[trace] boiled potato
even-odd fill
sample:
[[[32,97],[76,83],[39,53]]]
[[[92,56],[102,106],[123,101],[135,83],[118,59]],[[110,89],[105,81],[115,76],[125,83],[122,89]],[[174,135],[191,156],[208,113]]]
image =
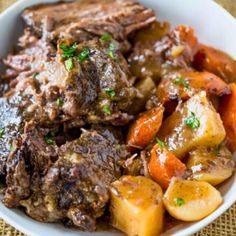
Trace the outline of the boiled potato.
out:
[[[194,96],[184,103],[177,107],[176,111],[172,115],[166,119],[161,128],[158,134],[158,138],[166,143],[170,151],[174,152],[174,155],[180,158],[184,157],[187,153],[196,147],[201,146],[208,146],[210,147],[219,145],[225,137],[225,130],[219,115],[215,110],[211,103],[208,100],[206,96],[206,92],[202,91]]]
[[[201,147],[202,148],[197,148],[197,149],[190,152],[189,157],[187,161],[187,168],[191,170],[192,172],[191,178],[197,180],[201,181],[205,181],[215,186],[216,185],[221,183],[227,179],[231,176],[235,168],[235,165],[233,160],[232,159],[232,155],[229,150],[228,151],[226,147],[221,147],[220,149]]]
[[[207,183],[203,182],[187,180],[173,179],[170,185],[165,194],[163,199],[165,207],[171,216],[177,219],[184,221],[196,221],[201,219],[207,216],[213,212],[222,202],[222,198],[219,192],[214,187]]]
[[[112,225],[116,228],[122,231],[130,236],[156,236],[160,234],[162,230],[163,226],[163,219],[164,211],[163,204],[162,200],[163,194],[161,187],[156,183],[150,179],[142,176],[124,176],[119,180],[113,183],[110,189],[111,197],[111,203],[110,208],[112,220]]]

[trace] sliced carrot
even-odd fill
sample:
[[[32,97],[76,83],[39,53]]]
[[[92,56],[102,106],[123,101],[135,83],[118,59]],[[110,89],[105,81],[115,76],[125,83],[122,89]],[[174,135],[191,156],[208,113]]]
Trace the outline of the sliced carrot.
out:
[[[186,100],[191,97],[193,93],[198,92],[202,90],[206,91],[208,95],[212,95],[221,96],[225,94],[229,94],[230,90],[229,85],[225,82],[219,77],[209,72],[203,71],[205,72],[189,71],[179,71],[181,72],[171,74],[162,80],[157,89],[157,95],[162,104],[174,99],[180,100]]]
[[[151,153],[151,157],[150,161],[148,165],[150,176],[165,189],[167,189],[171,180],[172,177],[176,176],[176,177],[184,175],[186,168],[185,164],[184,164],[173,154],[164,147],[163,147],[159,144],[157,144],[152,148]]]
[[[188,92],[187,92],[185,87],[179,84],[178,86],[175,82],[175,78],[177,78],[178,76],[178,74],[174,73],[172,75],[172,73],[166,75],[159,84],[157,88],[156,93],[158,99],[163,105],[167,106],[167,110],[169,110],[168,106],[170,101],[177,100],[187,100],[189,97]],[[182,76],[179,74],[179,77]],[[185,78],[181,78],[182,80]]]
[[[236,84],[232,83],[230,84],[231,94],[229,95],[227,95],[221,98],[223,99],[220,100],[219,111],[221,116],[226,132],[226,139],[228,148],[232,151],[232,152],[236,150]]]
[[[130,126],[127,138],[127,144],[130,148],[131,150],[138,149],[142,149],[144,148],[150,143],[157,133],[162,123],[163,116],[164,110],[163,106],[159,105],[161,106],[156,107],[141,114],[139,118]]]
[[[221,96],[225,94],[229,94],[230,92],[230,90],[228,84],[219,77],[212,73],[204,71],[205,72],[198,72],[194,71],[196,72],[184,72],[180,73],[182,77],[188,80],[191,88],[199,90],[204,90],[210,95],[214,95]]]
[[[196,54],[194,58],[194,65],[197,69],[202,70],[206,70],[215,74],[219,76],[227,82],[236,82],[236,62],[232,57],[225,53],[221,51],[211,47],[205,45],[201,45],[200,48]]]
[[[223,80],[219,77],[212,73],[205,71],[201,72],[197,71],[186,71],[180,70],[180,71],[167,74],[165,76],[159,84],[157,88],[156,93],[158,99],[160,103],[164,104],[166,114],[172,114],[180,100],[185,101],[187,100],[195,94],[203,90],[206,91],[207,95],[212,96],[221,96],[225,95],[230,94],[230,88],[228,84]],[[217,97],[211,97],[213,99]]]

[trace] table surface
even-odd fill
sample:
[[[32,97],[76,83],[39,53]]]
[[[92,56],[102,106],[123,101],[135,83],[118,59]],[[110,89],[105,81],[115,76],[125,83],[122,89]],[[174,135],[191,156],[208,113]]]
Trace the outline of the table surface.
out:
[[[236,236],[236,204],[234,204],[229,210],[211,224],[200,231],[193,236]],[[3,220],[0,219],[0,236],[24,236],[24,234],[20,232],[8,224]],[[236,17],[236,0],[214,0],[219,3],[224,7],[233,15]],[[0,12],[6,8],[16,0],[0,0]]]

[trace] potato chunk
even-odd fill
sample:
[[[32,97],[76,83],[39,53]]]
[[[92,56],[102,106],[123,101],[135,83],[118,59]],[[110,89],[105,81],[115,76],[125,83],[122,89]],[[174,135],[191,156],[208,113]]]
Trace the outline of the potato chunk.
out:
[[[190,151],[189,157],[187,161],[187,165],[188,169],[191,169],[192,173],[192,178],[196,180],[208,182],[214,186],[221,183],[227,179],[231,176],[235,168],[235,165],[233,160],[232,159],[232,155],[229,150],[225,147],[211,149],[204,147],[196,149],[191,152]]]
[[[194,181],[186,180],[173,179],[171,183],[164,196],[164,204],[166,208],[170,215],[177,219],[185,221],[194,221],[199,220],[207,216],[213,212],[222,202],[222,198],[218,190],[209,184],[205,182]]]
[[[163,194],[161,187],[156,183],[150,179],[140,176],[126,176],[113,183],[110,189],[111,195],[111,203],[110,208],[112,219],[112,225],[116,228],[122,231],[130,236],[156,236],[160,234],[162,230],[163,226],[163,219],[164,211],[163,204],[162,200]]]
[[[170,151],[174,153],[178,158],[182,158],[190,151],[194,148],[200,146],[210,146],[210,147],[219,145],[225,137],[225,131],[221,120],[219,114],[215,110],[211,103],[208,100],[206,96],[206,92],[202,91],[191,98],[186,102],[180,105],[172,115],[166,119],[161,128],[158,134],[159,138],[166,143]]]

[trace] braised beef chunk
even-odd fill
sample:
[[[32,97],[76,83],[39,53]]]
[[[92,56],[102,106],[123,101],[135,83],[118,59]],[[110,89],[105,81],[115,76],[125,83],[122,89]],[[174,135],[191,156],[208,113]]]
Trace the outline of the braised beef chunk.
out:
[[[102,122],[116,124],[125,124],[132,118],[127,115],[127,111],[132,104],[137,95],[137,91],[133,86],[133,79],[129,71],[127,63],[119,50],[119,44],[113,40],[109,40],[109,42],[102,42],[97,39],[95,39],[72,45],[76,45],[73,61],[73,70],[69,71],[66,68],[66,63],[63,57],[65,52],[61,48],[65,41],[58,43],[58,49],[53,56],[48,54],[54,50],[50,46],[48,50],[33,46],[34,49],[23,50],[24,57],[28,55],[30,60],[24,66],[25,61],[17,64],[23,65],[24,69],[15,80],[15,90],[25,94],[33,96],[34,103],[29,112],[34,113],[35,119],[40,118],[40,122],[45,123],[67,121],[67,123],[73,121],[81,126],[86,122],[93,123]],[[13,58],[19,56],[9,56],[8,61],[8,65],[17,71],[17,67]],[[88,56],[79,62],[78,56],[86,50],[88,50]],[[109,48],[111,44],[115,49],[111,51]],[[72,47],[70,44],[65,47]]]
[[[105,33],[111,33],[115,39],[119,41],[121,40],[125,40],[129,34],[152,23],[156,19],[154,11],[146,8],[138,3],[128,0],[85,0],[83,1],[76,1],[71,3],[67,3],[44,5],[39,5],[26,10],[23,14],[23,18],[28,26],[32,29],[39,35],[53,39],[58,37],[61,33],[63,35],[72,34],[78,30],[83,30],[91,33],[95,35],[102,35]]]
[[[35,6],[25,10],[23,16],[26,26],[23,34],[19,39],[16,51],[3,59],[6,69],[0,82],[0,177],[4,180],[5,188],[3,202],[8,207],[23,207],[30,217],[43,222],[69,222],[83,230],[92,231],[96,229],[96,222],[105,212],[109,199],[109,185],[123,174],[126,160],[130,155],[125,146],[123,134],[124,130],[121,126],[125,126],[134,118],[130,111],[135,101],[140,95],[134,84],[137,78],[130,71],[126,56],[130,49],[132,42],[130,38],[137,30],[146,28],[155,21],[154,11],[130,0],[86,0],[67,3],[61,3]]]
[[[133,81],[129,72],[127,63],[118,50],[114,52],[114,58],[109,57],[109,44],[104,44],[97,40],[90,40],[92,41],[87,41],[78,45],[77,49],[79,54],[85,50],[89,50],[89,55],[85,60],[79,63],[75,60],[74,68],[64,83],[65,88],[64,95],[65,98],[63,108],[64,113],[72,117],[79,116],[85,116],[87,121],[92,123],[100,121],[101,122],[111,122],[115,123],[118,122],[116,116],[120,119],[124,116],[123,120],[126,120],[127,115],[125,113],[132,104],[133,101],[137,94],[137,92],[132,85]]]
[[[56,49],[51,43],[44,40],[36,38],[30,31],[25,31],[24,35],[20,38],[19,42],[20,50],[15,54],[10,54],[3,60],[5,65],[9,68],[8,74],[11,73],[12,77],[17,78],[18,81],[24,78],[28,78],[31,76],[36,77],[38,73],[44,70],[47,63],[54,62],[56,54]]]
[[[47,129],[34,130],[27,133],[23,145],[10,156],[8,161],[7,180],[7,187],[4,199],[4,203],[9,207],[24,206],[28,215],[35,219],[45,222],[54,222],[68,218],[77,226],[83,229],[93,231],[96,227],[96,218],[102,216],[109,198],[108,188],[110,183],[121,177],[121,169],[119,162],[126,159],[129,154],[119,138],[121,137],[120,131],[114,128],[93,126],[98,130],[93,129],[88,131],[84,129],[80,138],[65,144],[58,149],[54,144],[50,145],[44,140],[48,133]]]
[[[3,203],[8,207],[18,207],[19,205],[20,200],[24,199],[30,195],[30,176],[28,172],[29,165],[27,158],[26,150],[25,151],[24,147],[18,149],[10,154],[7,160],[6,166],[7,166],[6,182],[7,188],[6,187]]]
[[[30,160],[30,168],[28,174],[30,177],[31,182],[30,185],[30,195],[20,201],[20,206],[26,207],[26,213],[33,218],[43,222],[55,222],[63,218],[63,213],[56,210],[53,210],[48,207],[49,201],[42,191],[42,186],[44,183],[44,179],[50,169],[57,160],[58,158],[58,148],[55,144],[55,139],[52,134],[54,132],[47,129],[36,130],[30,131],[27,135],[25,143],[25,149],[29,150],[28,157]]]
[[[138,94],[137,90],[133,87],[134,79],[131,75],[126,61],[121,53],[128,34],[137,29],[145,27],[155,20],[153,11],[131,1],[126,0],[104,1],[88,1],[63,4],[42,5],[26,10],[23,15],[26,23],[34,28],[26,28],[23,35],[19,40],[20,49],[18,53],[9,56],[3,61],[8,68],[7,76],[11,75],[14,79],[11,85],[10,93],[17,91],[32,97],[31,106],[27,109],[38,123],[49,125],[54,122],[63,123],[66,129],[81,126],[87,123],[96,123],[101,122],[116,125],[125,125],[132,119],[127,113]],[[111,33],[113,38],[105,40],[94,37],[94,34],[101,35],[105,33]],[[55,36],[56,32],[64,34],[57,42],[58,37],[50,38],[46,37],[49,33]],[[65,51],[74,46],[75,51],[65,58]],[[79,59],[80,54],[87,52],[87,58]],[[63,13],[71,8],[69,16]],[[68,58],[72,68],[68,69]],[[105,22],[108,26],[104,29]],[[34,34],[34,29],[39,34]],[[65,34],[71,28],[70,33]],[[119,44],[115,39],[120,40]]]
[[[36,189],[40,187],[41,178],[46,174],[52,163],[57,160],[57,147],[54,142],[54,137],[49,137],[48,133],[54,132],[47,129],[38,129],[31,125],[31,127],[27,127],[28,130],[22,136],[21,143],[18,143],[14,150],[10,155],[7,160],[6,181],[7,187],[5,192],[4,201],[5,205],[9,207],[15,207],[20,206],[20,201],[29,197],[32,192],[36,192]]]

